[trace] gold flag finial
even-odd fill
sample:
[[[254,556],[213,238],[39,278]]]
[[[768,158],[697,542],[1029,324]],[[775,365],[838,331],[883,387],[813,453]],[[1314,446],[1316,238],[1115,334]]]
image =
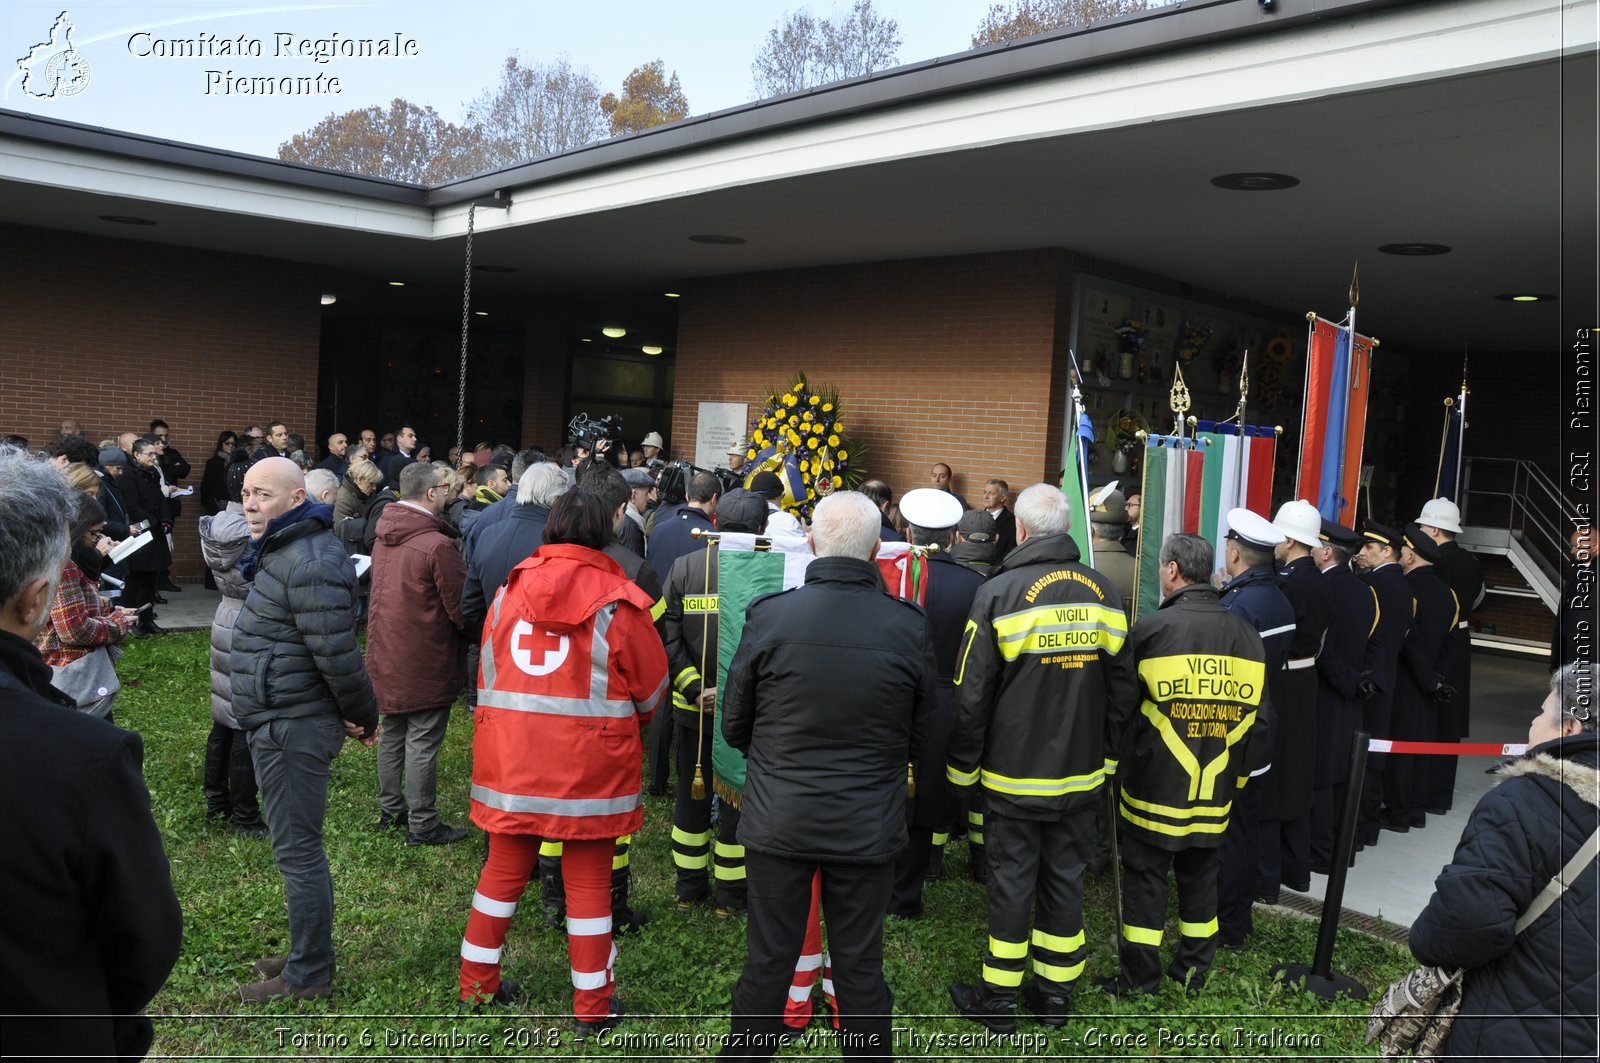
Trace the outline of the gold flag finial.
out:
[[[1249,351],[1247,347],[1242,357],[1239,384],[1240,406],[1246,402],[1249,392],[1249,378],[1248,365]]]
[[[1172,412],[1177,416],[1177,420],[1181,427],[1184,415],[1191,407],[1191,397],[1182,373],[1180,361],[1174,359],[1174,380],[1169,395],[1169,405]],[[1181,434],[1181,428],[1174,429],[1174,434]]]
[[[1353,309],[1359,306],[1359,260],[1357,260],[1353,272],[1352,279],[1348,294],[1349,298],[1349,304]]]

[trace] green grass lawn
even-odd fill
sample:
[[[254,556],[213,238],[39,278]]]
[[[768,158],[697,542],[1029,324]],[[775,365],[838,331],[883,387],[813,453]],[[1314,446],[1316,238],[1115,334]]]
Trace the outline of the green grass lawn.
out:
[[[605,1043],[574,1044],[570,1030],[570,988],[565,934],[542,924],[534,884],[506,942],[505,969],[528,993],[518,1015],[457,1016],[455,1009],[459,946],[483,853],[482,836],[450,848],[406,848],[399,832],[377,833],[375,753],[352,742],[333,766],[326,842],[335,883],[338,971],[331,1001],[244,1008],[235,994],[257,957],[284,954],[288,944],[282,887],[267,840],[244,840],[205,820],[200,778],[209,714],[206,634],[191,633],[133,642],[119,667],[124,683],[116,720],[145,737],[145,771],[184,913],[184,948],[167,984],[151,1006],[158,1029],[152,1056],[469,1058],[492,1055],[559,1058],[579,1054],[686,1060],[715,1053],[704,1046],[726,1029],[729,997],[744,956],[744,922],[673,909],[669,799],[647,798],[645,825],[633,844],[633,903],[654,917],[641,936],[621,939],[616,981],[632,1017]],[[1085,917],[1091,958],[1066,1028],[1052,1031],[1022,1015],[1017,1039],[1002,1039],[949,1014],[948,983],[976,978],[986,937],[983,891],[966,879],[965,844],[952,844],[944,880],[928,886],[923,920],[890,920],[885,932],[886,975],[895,997],[902,1058],[1115,1058],[1180,1055],[1258,1059],[1361,1056],[1366,1004],[1330,1003],[1274,983],[1268,972],[1280,961],[1310,962],[1317,925],[1305,919],[1258,910],[1252,946],[1243,954],[1221,953],[1204,992],[1192,999],[1171,983],[1158,997],[1118,1001],[1092,989],[1091,978],[1116,972],[1116,917],[1109,876],[1086,882]],[[1412,966],[1403,948],[1341,930],[1334,966],[1376,989]],[[451,823],[467,823],[471,720],[456,713],[440,764],[441,815]],[[795,1043],[780,1056],[837,1056],[834,1045]],[[1293,1035],[1315,1035],[1315,1044],[1284,1042]],[[1174,909],[1166,938],[1177,934]]]

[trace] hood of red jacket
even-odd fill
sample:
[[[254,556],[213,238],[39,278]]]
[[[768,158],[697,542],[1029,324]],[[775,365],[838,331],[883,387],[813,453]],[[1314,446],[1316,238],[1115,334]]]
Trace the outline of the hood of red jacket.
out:
[[[621,567],[600,551],[569,544],[546,544],[517,566],[509,575],[499,623],[504,623],[506,612],[546,631],[560,633],[585,625],[605,604],[626,599],[648,612],[653,604],[642,590],[626,576]]]
[[[431,532],[451,535],[451,529],[443,519],[404,503],[393,503],[383,508],[376,529],[376,539],[390,547],[399,546],[419,535]]]

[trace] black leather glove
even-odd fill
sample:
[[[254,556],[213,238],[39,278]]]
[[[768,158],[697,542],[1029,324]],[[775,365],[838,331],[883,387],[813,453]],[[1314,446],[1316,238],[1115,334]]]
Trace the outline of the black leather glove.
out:
[[[1358,699],[1365,700],[1372,698],[1377,692],[1377,687],[1370,673],[1363,673],[1358,681],[1356,693]]]
[[[1435,701],[1442,705],[1447,705],[1453,702],[1457,692],[1453,687],[1439,679],[1431,695]]]

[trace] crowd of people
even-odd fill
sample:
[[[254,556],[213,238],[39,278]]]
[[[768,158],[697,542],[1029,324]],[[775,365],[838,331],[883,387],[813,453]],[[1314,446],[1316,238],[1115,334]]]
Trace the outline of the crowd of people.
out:
[[[243,1001],[326,998],[334,991],[333,887],[323,835],[330,763],[350,738],[377,749],[376,828],[415,846],[460,844],[471,832],[438,816],[440,786],[465,788],[488,855],[465,917],[457,996],[467,1009],[514,1003],[522,990],[501,972],[501,948],[525,888],[538,877],[545,918],[568,929],[575,1033],[587,1037],[620,1023],[614,937],[647,921],[629,902],[631,845],[647,794],[672,795],[676,907],[745,916],[748,946],[723,1055],[765,1059],[809,1021],[819,980],[849,1055],[889,1055],[892,994],[883,977],[883,921],[921,918],[923,884],[943,875],[944,849],[965,837],[970,875],[985,886],[988,934],[977,974],[948,987],[955,1012],[999,1034],[1017,1030],[1019,1003],[1045,1026],[1064,1026],[1086,970],[1083,877],[1120,861],[1119,971],[1096,986],[1118,996],[1158,992],[1164,975],[1199,993],[1219,948],[1248,948],[1252,907],[1330,871],[1353,734],[1447,743],[1466,734],[1471,612],[1484,593],[1453,503],[1435,498],[1402,530],[1369,520],[1355,532],[1292,500],[1271,516],[1234,509],[1222,547],[1181,532],[1152,545],[1160,608],[1134,618],[1139,495],[1101,489],[1090,502],[1090,558],[1070,533],[1071,503],[1058,487],[984,480],[980,506],[969,506],[946,463],[898,498],[883,480],[825,493],[807,520],[773,473],[750,471],[742,441],[715,471],[669,461],[659,432],[635,448],[583,437],[554,452],[481,444],[434,461],[412,426],[329,435],[317,460],[282,421],[219,434],[199,483],[199,522],[179,524],[189,468],[159,421],[95,444],[69,421],[38,461],[16,448],[0,456],[0,685],[26,709],[7,718],[5,793],[93,746],[108,766],[61,806],[118,796],[116,831],[49,820],[17,825],[59,896],[29,900],[53,910],[80,896],[93,909],[74,913],[83,995],[66,1000],[12,958],[62,949],[26,940],[3,954],[5,1011],[52,1016],[6,1032],[7,1045],[149,1046],[149,1023],[135,1019],[177,957],[178,908],[139,772],[139,738],[111,726],[116,648],[126,635],[161,635],[154,608],[171,592],[172,536],[195,532],[219,603],[211,629],[211,730],[204,749],[203,808],[244,836],[268,836],[285,886],[290,949],[257,961]],[[1594,1043],[1593,1031],[1562,1017],[1594,1006],[1595,979],[1549,944],[1559,932],[1594,937],[1592,865],[1537,934],[1509,928],[1595,825],[1593,666],[1558,660],[1550,695],[1530,729],[1530,751],[1475,813],[1412,942],[1420,958],[1484,968],[1456,1041],[1488,1054]],[[719,535],[805,538],[804,584],[753,602],[719,691]],[[1357,850],[1451,808],[1455,757],[1370,756]],[[461,694],[474,713],[471,779],[439,779],[439,753]],[[926,562],[906,599],[888,593],[877,557],[900,540]],[[711,728],[748,759],[742,788],[712,779],[705,750]],[[1169,883],[1178,891],[1178,936],[1162,966]],[[84,861],[116,863],[118,876],[92,876]]]

